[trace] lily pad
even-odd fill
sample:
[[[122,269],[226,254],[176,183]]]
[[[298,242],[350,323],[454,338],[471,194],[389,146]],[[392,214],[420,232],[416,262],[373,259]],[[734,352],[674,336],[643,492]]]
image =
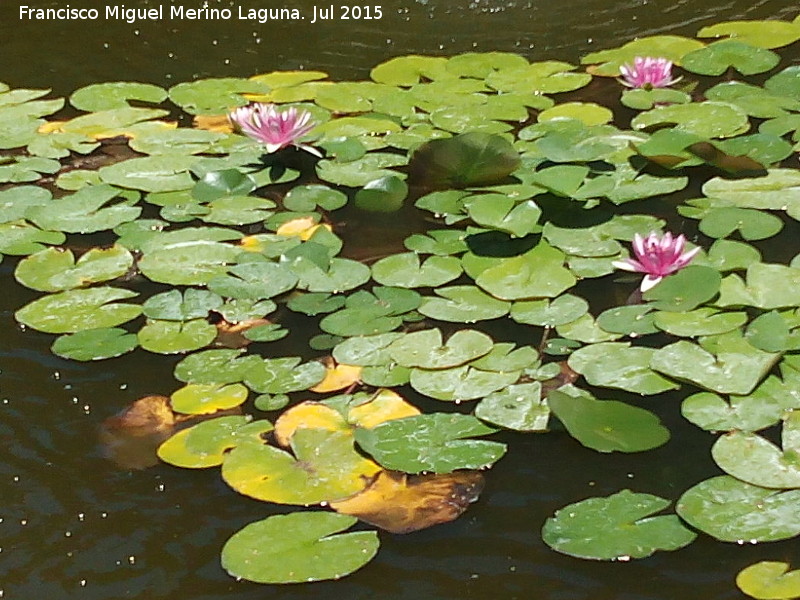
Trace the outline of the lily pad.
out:
[[[477,277],[476,284],[492,295],[503,300],[517,300],[531,298],[554,298],[574,285],[577,280],[564,265],[565,254],[543,241],[524,254],[511,258],[504,259],[495,266],[485,270]]]
[[[685,69],[698,74],[716,76],[721,75],[730,68],[734,68],[744,75],[752,75],[768,71],[779,63],[780,57],[769,50],[735,40],[722,40],[714,43],[685,55],[682,60],[682,65]]]
[[[703,38],[716,37],[714,38],[724,37],[743,42],[759,48],[769,49],[782,47],[800,40],[800,28],[797,24],[776,20],[754,20],[752,21],[728,21],[704,27],[698,32],[697,36]]]
[[[444,321],[471,323],[482,320],[488,320],[498,318],[507,314],[511,305],[510,303],[494,298],[474,286],[453,286],[451,287],[440,287],[435,291],[439,298],[431,297],[426,297],[418,309],[420,313],[428,317]]]
[[[506,449],[505,444],[470,438],[492,434],[495,430],[483,424],[476,418],[469,415],[433,413],[391,420],[371,429],[358,428],[355,432],[355,439],[360,447],[386,468],[411,473],[431,472],[438,473],[447,473],[460,469],[478,469],[490,466],[502,457]]]
[[[145,349],[152,352],[164,354],[173,354],[186,352],[199,349],[210,345],[217,336],[217,328],[203,319],[196,319],[187,321],[172,321],[150,320],[139,330],[138,335],[139,344]]]
[[[705,480],[686,491],[678,501],[676,509],[681,518],[694,527],[721,541],[737,543],[775,541],[791,538],[800,534],[800,515],[795,509],[800,498],[800,490],[779,491],[752,485],[726,475]]]
[[[124,199],[120,202],[108,204],[114,199],[121,195],[121,191],[109,185],[88,186],[71,195],[53,201],[44,206],[34,206],[26,212],[26,217],[41,228],[72,233],[90,233],[114,228],[123,223],[136,219],[141,213],[141,208],[129,205],[131,201]]]
[[[91,248],[76,261],[71,249],[49,248],[31,255],[19,262],[15,271],[16,280],[30,288],[47,292],[62,291],[95,283],[111,280],[126,274],[133,264],[133,258],[129,251],[121,246],[115,245],[109,248]]]
[[[114,301],[130,298],[138,294],[128,290],[110,287],[97,287],[95,288],[70,290],[42,297],[24,306],[14,314],[18,321],[36,330],[51,333],[68,333],[101,328],[114,327],[133,319],[141,313],[141,306]]]
[[[221,385],[217,384],[188,384],[170,395],[170,404],[175,411],[187,414],[210,414],[220,410],[225,410],[237,407],[244,403],[249,395],[246,387],[240,384]]]
[[[571,386],[565,386],[548,394],[548,403],[552,412],[564,425],[572,436],[585,446],[601,452],[640,452],[661,446],[669,440],[669,431],[661,423],[657,416],[647,410],[616,401],[608,400],[597,400],[587,392]]]
[[[433,398],[445,401],[460,402],[484,397],[498,390],[503,389],[518,381],[522,370],[496,371],[478,369],[468,365],[463,366],[437,370],[415,368],[410,371],[410,384],[416,391]]]
[[[118,356],[131,351],[138,346],[138,341],[135,335],[130,334],[123,329],[114,327],[84,330],[57,338],[51,348],[54,354],[69,359],[83,361],[101,360]]]
[[[254,582],[275,584],[309,582],[333,579],[338,579],[355,571],[370,561],[377,552],[380,543],[375,531],[361,531],[342,534],[340,532],[355,524],[358,519],[345,515],[323,512],[297,512],[291,514],[274,516],[249,524],[227,540],[222,551],[222,566],[232,576]]]
[[[155,295],[147,299],[143,305],[143,312],[145,316],[151,319],[179,321],[187,321],[193,319],[206,318],[209,312],[222,306],[223,301],[220,296],[207,290],[188,288],[182,293],[175,289]]]
[[[796,570],[790,571],[790,565],[784,562],[770,561],[761,561],[743,569],[737,574],[736,581],[737,587],[747,595],[758,600],[785,600],[800,597],[800,571]]]
[[[697,535],[683,526],[676,515],[651,516],[669,507],[670,501],[653,495],[623,490],[608,497],[591,498],[566,506],[546,521],[542,531],[543,540],[552,548],[567,555],[597,560],[628,560],[632,558],[644,558],[659,550],[676,550],[690,544]]]
[[[448,338],[447,342],[443,343],[441,331],[437,329],[428,329],[410,333],[396,340],[387,348],[391,358],[401,366],[412,367],[420,367],[428,369],[446,369],[460,365],[480,357],[488,353],[493,348],[493,340],[487,335],[475,330],[468,329],[457,331]]]
[[[748,483],[762,487],[783,489],[800,488],[800,464],[797,459],[800,442],[800,412],[791,411],[783,422],[782,449],[766,439],[754,433],[733,431],[719,438],[712,448],[712,455],[717,465],[730,475]]]
[[[721,102],[706,101],[702,103],[679,104],[666,106],[660,106],[639,115],[630,122],[635,129],[642,129],[670,125],[675,125],[677,130],[699,136],[703,138],[720,138],[736,136],[747,131],[750,126],[747,114],[735,105]]]
[[[238,445],[245,443],[260,443],[262,436],[273,430],[273,425],[267,420],[250,421],[246,416],[233,415],[219,417],[196,424],[189,428],[181,430],[158,447],[158,455],[161,460],[173,465],[186,468],[206,468],[221,465],[227,452]]]
[[[517,431],[530,431],[539,432],[546,431],[550,412],[548,405],[543,400],[541,396],[541,385],[539,381],[535,382],[512,385],[502,390],[494,392],[482,399],[475,409],[475,416],[493,425]]]
[[[70,104],[79,109],[90,112],[126,107],[130,106],[129,100],[157,104],[163,102],[167,97],[167,91],[156,85],[137,82],[106,82],[108,83],[93,84],[76,90],[70,97]]]
[[[650,348],[632,347],[626,343],[616,343],[610,342],[589,345],[572,353],[568,360],[568,364],[574,370],[584,376],[589,383],[593,385],[620,389],[644,395],[659,394],[671,389],[678,389],[678,385],[654,372],[649,366],[654,350]]]
[[[460,260],[449,256],[432,256],[422,262],[418,254],[413,252],[395,254],[381,259],[372,265],[372,275],[375,280],[383,285],[407,288],[426,287],[439,287],[457,278],[462,272]]]

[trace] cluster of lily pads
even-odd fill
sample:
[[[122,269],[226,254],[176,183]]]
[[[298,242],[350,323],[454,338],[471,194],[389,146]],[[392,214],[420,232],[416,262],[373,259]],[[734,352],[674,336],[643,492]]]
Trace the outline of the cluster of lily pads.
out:
[[[224,569],[236,577],[272,584],[338,578],[368,563],[379,547],[374,530],[341,533],[359,520],[401,533],[457,517],[478,494],[480,473],[502,457],[506,445],[482,438],[502,429],[542,433],[555,427],[598,452],[640,452],[663,445],[671,435],[654,413],[631,403],[632,397],[683,393],[682,413],[689,422],[718,435],[712,457],[724,473],[698,483],[677,499],[676,514],[663,514],[670,500],[628,490],[571,504],[543,523],[543,540],[560,553],[600,560],[639,558],[689,545],[699,532],[730,543],[771,541],[800,536],[800,468],[796,462],[800,425],[800,257],[792,243],[800,217],[800,67],[784,65],[800,36],[799,20],[729,22],[702,29],[696,39],[667,35],[647,37],[584,57],[581,66],[502,53],[397,57],[373,68],[370,81],[336,82],[313,70],[183,82],[171,88],[128,82],[92,84],[63,99],[44,99],[48,90],[0,91],[0,254],[15,257],[16,281],[45,294],[15,312],[21,325],[57,336],[51,349],[59,356],[84,361],[114,358],[136,350],[185,357],[177,364],[170,408],[184,415],[219,415],[178,432],[158,449],[163,461],[189,468],[220,467],[226,483],[242,494],[273,503],[332,507],[266,518],[234,534],[221,552]],[[358,261],[339,224],[366,215],[386,224],[409,220],[419,225],[399,245]],[[681,228],[692,243],[681,263],[652,277],[644,292],[619,266],[643,263],[644,241]],[[760,563],[741,572],[739,586],[755,598],[800,596],[800,586],[782,564]],[[319,329],[300,355],[286,355],[285,345],[311,322]],[[758,432],[781,429],[782,447]],[[664,67],[668,61],[683,70],[680,82]],[[263,132],[269,119],[283,119],[277,131]],[[640,261],[629,258],[635,238]],[[281,414],[254,418],[241,412]]]

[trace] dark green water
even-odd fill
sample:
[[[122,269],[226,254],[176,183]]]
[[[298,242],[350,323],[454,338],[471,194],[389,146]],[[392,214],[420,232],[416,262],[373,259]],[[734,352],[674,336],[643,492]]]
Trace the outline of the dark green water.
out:
[[[218,468],[194,473],[162,465],[140,471],[121,470],[103,457],[97,438],[98,424],[140,396],[173,391],[173,360],[139,351],[126,358],[87,365],[61,360],[50,355],[51,336],[18,329],[12,312],[37,295],[13,283],[14,261],[6,257],[0,267],[0,438],[4,451],[0,460],[0,599],[99,600],[169,598],[178,600],[425,599],[667,600],[744,598],[734,587],[735,572],[758,559],[796,561],[797,543],[751,546],[724,545],[703,537],[684,550],[630,563],[592,563],[555,554],[540,541],[540,525],[557,509],[588,496],[608,494],[625,487],[674,499],[696,482],[716,473],[708,452],[713,437],[690,428],[656,451],[634,456],[602,456],[557,433],[544,436],[507,435],[511,452],[487,476],[487,487],[479,501],[457,522],[405,536],[381,534],[382,546],[375,561],[343,581],[300,586],[269,587],[233,581],[218,566],[219,549],[229,535],[247,523],[265,517],[273,507],[238,496],[220,481]],[[329,22],[163,21],[129,24],[122,21],[19,21],[19,2],[1,1],[2,68],[0,79],[15,87],[52,87],[59,95],[96,81],[141,80],[166,86],[200,76],[245,76],[277,69],[322,69],[338,79],[367,77],[370,67],[389,57],[411,53],[448,55],[471,50],[514,50],[533,60],[553,59],[576,60],[583,52],[619,44],[636,36],[665,32],[693,35],[701,26],[736,18],[794,17],[798,6],[789,0],[706,2],[643,0],[416,2],[382,2],[382,20]],[[645,400],[675,432],[682,421],[677,404],[663,398]],[[112,2],[74,1],[71,8],[103,8]],[[310,12],[314,3],[298,0],[282,5]],[[29,7],[63,7],[67,3],[30,0]],[[126,7],[156,7],[158,2],[131,0]],[[267,7],[267,2],[241,0],[242,7]],[[209,7],[230,7],[235,3],[210,0]]]

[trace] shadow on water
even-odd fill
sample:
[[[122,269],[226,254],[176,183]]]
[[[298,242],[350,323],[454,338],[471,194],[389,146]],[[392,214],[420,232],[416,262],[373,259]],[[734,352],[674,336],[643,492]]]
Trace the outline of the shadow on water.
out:
[[[742,598],[731,580],[739,569],[759,559],[788,560],[794,548],[790,542],[757,548],[719,544],[705,537],[684,550],[630,563],[609,564],[575,560],[552,552],[540,541],[539,530],[545,519],[567,503],[628,488],[676,499],[685,489],[716,471],[708,452],[713,437],[689,427],[663,447],[646,454],[609,458],[586,449],[559,431],[547,436],[506,434],[510,453],[488,475],[484,495],[459,521],[406,536],[381,534],[382,548],[373,563],[344,580],[303,586],[267,587],[231,580],[218,565],[219,549],[230,534],[247,523],[282,510],[232,493],[214,470],[194,472],[161,465],[142,471],[122,471],[104,458],[96,440],[99,423],[139,397],[174,390],[173,359],[138,351],[129,357],[87,365],[59,359],[49,352],[52,336],[19,330],[12,312],[36,296],[13,282],[14,261],[6,256],[0,268],[4,291],[0,298],[0,441],[5,449],[0,463],[0,598],[18,600],[118,600],[124,598],[169,598],[194,600],[400,599],[670,600],[676,598]],[[401,1],[383,2],[382,21],[289,22],[255,23],[246,21],[76,22],[19,22],[18,3],[1,3],[0,24],[5,59],[1,79],[15,87],[51,87],[61,95],[93,81],[137,80],[166,85],[205,76],[245,76],[276,69],[322,69],[338,79],[367,77],[370,67],[392,56],[411,53],[448,55],[471,50],[517,51],[532,59],[576,60],[581,53],[617,44],[634,36],[664,32],[694,34],[698,28],[720,20],[795,16],[795,2],[770,0],[700,3],[683,0],[599,0],[544,2],[539,0]],[[351,229],[368,228],[363,249],[352,250],[354,256],[380,252],[392,222],[346,223]],[[678,402],[665,396],[644,401],[670,426],[681,422]],[[30,7],[63,7],[63,2],[30,0]],[[73,6],[104,8],[109,1],[86,0]],[[154,7],[158,2],[128,1],[127,7]],[[308,0],[297,0],[293,5],[307,12],[313,5]],[[235,4],[209,0],[210,8]]]

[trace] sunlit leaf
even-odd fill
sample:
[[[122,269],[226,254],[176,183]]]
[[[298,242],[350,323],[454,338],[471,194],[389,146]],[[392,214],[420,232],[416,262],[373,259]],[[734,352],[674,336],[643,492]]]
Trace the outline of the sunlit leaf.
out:
[[[760,561],[741,570],[736,577],[736,584],[742,592],[751,597],[761,600],[787,600],[800,597],[800,571],[796,570],[790,571],[790,563],[773,561]]]
[[[355,517],[325,512],[298,512],[285,515],[277,515],[249,524],[227,540],[222,551],[222,566],[232,576],[254,582],[275,584],[309,582],[340,578],[360,568],[370,561],[377,552],[379,545],[377,534],[373,531],[361,531],[342,534],[341,532],[356,523]]]
[[[628,560],[632,558],[644,558],[659,550],[676,550],[690,544],[697,535],[684,527],[675,515],[652,516],[669,506],[669,501],[653,495],[623,490],[608,497],[591,498],[566,506],[546,521],[542,531],[543,540],[552,548],[567,555],[597,560]]]

